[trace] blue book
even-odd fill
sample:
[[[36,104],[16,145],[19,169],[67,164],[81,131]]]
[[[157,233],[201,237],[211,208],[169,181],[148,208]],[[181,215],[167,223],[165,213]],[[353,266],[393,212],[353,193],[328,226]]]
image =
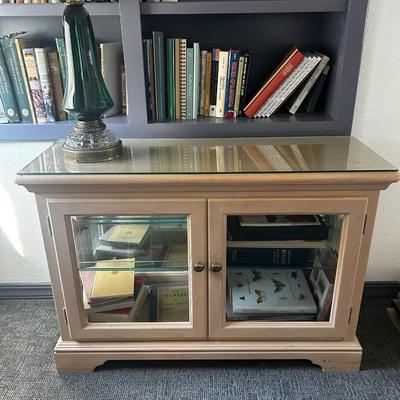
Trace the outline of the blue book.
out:
[[[187,104],[186,111],[186,120],[192,120],[194,116],[193,115],[193,98],[194,92],[193,94],[194,84],[194,52],[193,48],[187,48],[186,59],[186,106]]]
[[[229,50],[228,70],[227,75],[227,80],[225,98],[225,111],[224,113],[225,117],[230,116],[227,114],[231,113],[233,117],[235,95],[237,76],[238,61],[240,54],[238,50]]]

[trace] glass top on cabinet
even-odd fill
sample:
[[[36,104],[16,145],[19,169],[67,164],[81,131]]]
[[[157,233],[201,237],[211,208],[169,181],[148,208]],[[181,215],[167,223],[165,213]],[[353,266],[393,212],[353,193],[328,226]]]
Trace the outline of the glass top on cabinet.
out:
[[[207,139],[123,139],[123,156],[118,160],[98,163],[76,163],[63,159],[62,141],[56,142],[20,171],[18,175],[128,175],[151,174],[203,174],[248,173],[328,172],[395,171],[399,170],[355,138],[351,137],[337,136],[338,137],[276,138]]]

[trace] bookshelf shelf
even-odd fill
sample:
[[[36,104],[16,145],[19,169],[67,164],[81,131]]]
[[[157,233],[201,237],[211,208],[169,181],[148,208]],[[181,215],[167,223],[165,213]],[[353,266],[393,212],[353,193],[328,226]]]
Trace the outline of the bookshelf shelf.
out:
[[[141,15],[198,14],[232,14],[255,13],[289,13],[320,12],[341,12],[346,10],[347,6],[347,0],[288,0],[284,1],[278,0],[272,0],[262,1],[258,0],[252,1],[235,0],[231,1],[182,1],[178,3],[157,3],[145,2],[140,4]]]
[[[62,16],[65,6],[64,4],[56,4],[47,3],[43,4],[0,4],[0,17],[58,17]],[[86,4],[87,9],[92,16],[119,16],[119,3],[99,3],[97,4]]]

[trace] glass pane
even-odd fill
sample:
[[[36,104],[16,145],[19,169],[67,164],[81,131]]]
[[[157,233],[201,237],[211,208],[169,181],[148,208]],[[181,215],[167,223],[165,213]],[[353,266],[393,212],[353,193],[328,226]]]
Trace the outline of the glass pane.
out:
[[[260,173],[327,172],[384,171],[396,171],[397,169],[355,138],[349,137],[319,137],[297,138],[285,138],[207,139],[171,139],[165,140],[123,139],[124,152],[121,158],[105,163],[80,163],[70,162],[63,157],[62,142],[57,142],[19,172],[20,175],[87,174],[177,174],[238,173]]]
[[[189,322],[188,248],[187,229],[187,215],[151,215],[111,216],[71,216],[77,263],[81,283],[83,305],[89,322]]]
[[[263,320],[268,321],[329,321],[337,267],[341,234],[344,215],[232,215],[227,217],[227,247],[226,262],[227,266],[226,295],[226,320],[231,321]]]

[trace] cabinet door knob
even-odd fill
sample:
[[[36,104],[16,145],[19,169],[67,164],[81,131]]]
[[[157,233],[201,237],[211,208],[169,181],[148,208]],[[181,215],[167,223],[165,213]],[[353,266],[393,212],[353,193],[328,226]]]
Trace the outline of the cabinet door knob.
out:
[[[211,271],[217,273],[221,271],[222,269],[222,268],[221,264],[217,263],[212,263],[212,264],[210,268]]]
[[[200,263],[196,263],[193,267],[193,269],[197,272],[202,272],[204,270],[205,266],[204,264]]]

